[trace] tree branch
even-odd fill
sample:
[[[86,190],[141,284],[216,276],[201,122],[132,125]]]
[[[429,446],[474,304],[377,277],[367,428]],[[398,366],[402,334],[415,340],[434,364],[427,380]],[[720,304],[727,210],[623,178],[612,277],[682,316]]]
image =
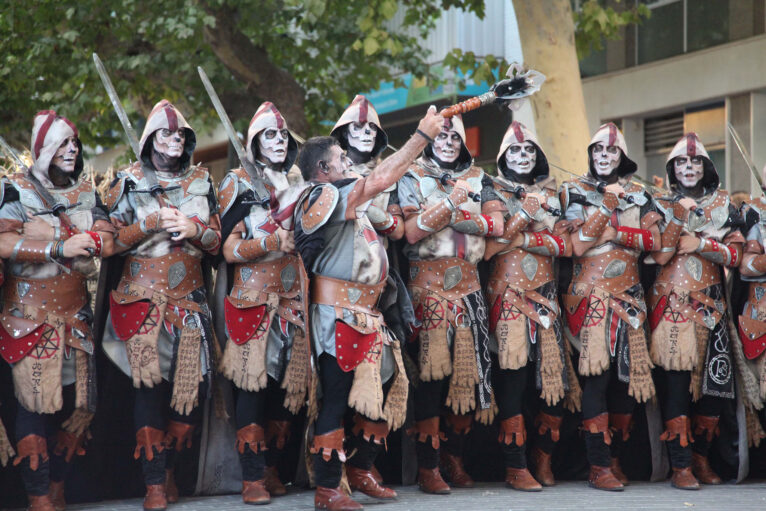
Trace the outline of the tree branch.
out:
[[[305,90],[288,72],[272,63],[266,51],[253,43],[237,26],[238,16],[236,10],[226,7],[215,10],[206,5],[207,12],[216,18],[215,27],[204,27],[204,37],[216,56],[232,73],[237,78],[245,83],[249,94],[261,99],[273,102],[288,121],[291,129],[302,135],[307,135],[309,128],[304,109],[305,101]],[[254,104],[250,110],[254,111],[258,104]]]

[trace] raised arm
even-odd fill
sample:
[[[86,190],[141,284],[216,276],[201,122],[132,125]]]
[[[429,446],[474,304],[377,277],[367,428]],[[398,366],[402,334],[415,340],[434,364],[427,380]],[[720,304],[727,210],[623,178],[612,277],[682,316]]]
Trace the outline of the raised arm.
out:
[[[420,122],[416,131],[405,144],[402,148],[381,162],[367,177],[364,181],[364,185],[357,203],[363,203],[373,198],[398,181],[406,172],[408,167],[439,132],[444,122],[443,117],[437,113],[435,107],[431,106]]]

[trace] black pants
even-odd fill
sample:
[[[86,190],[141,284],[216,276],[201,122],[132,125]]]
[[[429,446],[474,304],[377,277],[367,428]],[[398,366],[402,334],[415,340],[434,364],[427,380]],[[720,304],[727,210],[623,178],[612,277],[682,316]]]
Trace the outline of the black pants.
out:
[[[518,415],[523,414],[528,381],[535,368],[532,362],[515,370],[500,369],[497,357],[493,356],[492,378],[494,395],[498,408],[498,417],[501,421]],[[506,467],[517,468],[526,468],[526,445],[519,446],[514,443],[502,446]],[[540,407],[540,412],[556,417],[563,417],[563,406],[561,401],[551,406],[543,401]],[[550,431],[539,437],[535,443],[539,448],[548,453],[552,452],[555,445],[550,435]],[[527,432],[532,431],[526,423]]]
[[[48,494],[50,481],[60,482],[64,480],[71,464],[66,462],[65,456],[54,454],[56,435],[60,429],[63,422],[68,419],[74,410],[75,397],[74,392],[75,384],[64,386],[62,392],[63,402],[62,409],[52,415],[30,412],[17,401],[17,412],[15,424],[15,436],[17,442],[29,435],[36,435],[47,439],[48,462],[40,460],[37,470],[31,470],[29,458],[25,458],[20,464],[21,477],[28,495],[36,496]]]
[[[207,385],[205,381],[200,384],[198,392],[200,403],[187,415],[181,414],[169,406],[173,386],[165,380],[151,388],[142,386],[135,390],[134,419],[135,430],[139,431],[144,426],[166,431],[168,420],[196,426],[200,424],[202,413],[202,402],[206,394]],[[165,480],[165,470],[174,468],[176,460],[176,451],[172,449],[166,449],[161,452],[155,452],[152,460],[148,460],[145,454],[141,456],[142,467],[146,485],[164,484]]]
[[[343,427],[343,420],[346,413],[349,394],[354,380],[354,371],[346,372],[342,371],[335,357],[327,353],[322,353],[318,359],[318,369],[322,392],[321,404],[315,426],[315,436],[322,435]],[[334,452],[329,461],[324,460],[321,455],[313,455],[316,485],[324,487],[335,488],[339,486],[342,473],[341,462]],[[360,442],[358,438],[353,440],[357,453],[348,461],[353,465],[366,469],[371,467],[378,450],[376,445],[366,441]],[[384,396],[388,388],[384,387]]]
[[[236,425],[238,430],[251,424],[256,424],[264,428],[268,420],[281,421],[291,421],[296,417],[283,406],[286,391],[282,389],[277,381],[269,377],[265,388],[258,391],[248,391],[240,389],[236,389]],[[263,478],[265,466],[276,466],[282,453],[274,446],[269,446],[265,452],[256,454],[253,450],[246,447],[239,456],[244,480],[249,481],[256,481]]]
[[[660,374],[664,377],[664,390],[661,403],[663,417],[665,421],[681,416],[687,416],[690,420],[692,415],[698,415],[710,417],[719,417],[723,408],[724,400],[718,397],[703,395],[696,403],[692,403],[689,390],[691,379],[691,371],[664,371]],[[671,465],[676,468],[684,468],[689,466],[691,462],[691,451],[707,457],[711,444],[704,433],[700,435],[694,435],[694,443],[684,448],[680,446],[680,439],[674,439],[668,443]]]
[[[583,377],[582,411],[584,420],[590,419],[605,413],[623,414],[632,415],[636,405],[635,399],[628,395],[628,384],[619,380],[616,371],[611,368],[599,375]],[[612,439],[611,445],[606,444],[603,433],[591,433],[587,431],[584,433],[588,460],[591,466],[610,466],[611,458],[618,458],[624,442],[621,435],[615,435]]]
[[[609,369],[599,375],[584,377],[582,404],[583,419],[590,419],[607,412],[622,414],[632,414],[636,405],[635,399],[628,395],[628,384],[618,380],[616,371]]]

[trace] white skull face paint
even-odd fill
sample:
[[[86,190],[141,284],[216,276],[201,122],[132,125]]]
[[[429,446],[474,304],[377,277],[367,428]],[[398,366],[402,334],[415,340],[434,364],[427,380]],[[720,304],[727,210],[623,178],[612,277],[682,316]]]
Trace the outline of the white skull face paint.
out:
[[[373,123],[367,122],[363,123],[353,122],[348,125],[348,141],[349,145],[361,153],[368,153],[372,151],[375,145],[377,133],[377,128]]]
[[[510,144],[505,153],[505,160],[507,168],[517,174],[529,174],[535,167],[537,159],[537,152],[534,143],[528,142]]]
[[[180,128],[174,132],[168,129],[161,129],[156,131],[153,142],[153,146],[154,150],[170,158],[178,158],[183,154],[186,134],[184,128]]]
[[[690,157],[686,156],[679,156],[674,159],[674,166],[675,176],[678,182],[685,188],[695,188],[704,175],[704,165],[703,158],[699,156]]]
[[[616,146],[609,146],[600,142],[596,142],[591,149],[591,157],[596,173],[602,176],[609,176],[620,164],[622,157],[622,152],[620,148]]]
[[[51,163],[64,172],[69,173],[74,171],[79,150],[77,140],[74,136],[70,136],[63,141],[57,150],[53,158]]]
[[[442,131],[435,137],[433,144],[433,154],[440,160],[446,163],[450,163],[456,160],[460,153],[462,140],[457,132],[442,126]]]
[[[288,137],[289,137],[287,129],[266,128],[257,135],[258,151],[258,158],[261,162],[273,165],[277,165],[281,164],[285,161],[287,153]]]

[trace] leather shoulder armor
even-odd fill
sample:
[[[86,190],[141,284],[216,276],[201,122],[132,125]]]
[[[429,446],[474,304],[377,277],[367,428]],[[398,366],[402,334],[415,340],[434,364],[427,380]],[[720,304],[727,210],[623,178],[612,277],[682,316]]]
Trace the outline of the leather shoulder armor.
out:
[[[328,221],[336,207],[340,196],[339,190],[333,186],[328,184],[324,184],[313,187],[304,195],[299,206],[302,212],[301,221],[301,225],[304,233],[309,234],[314,232]]]
[[[35,189],[33,184],[29,181],[24,173],[19,172],[8,176],[8,181],[13,188],[18,192],[19,200],[25,207],[32,209],[45,209],[45,204]]]
[[[218,198],[221,215],[225,215],[233,205],[239,193],[239,181],[240,179],[235,170],[232,170],[225,176],[220,185],[218,192]]]
[[[178,184],[182,187],[186,194],[197,195],[207,195],[210,189],[209,173],[206,168],[194,165],[188,175],[181,181]]]

